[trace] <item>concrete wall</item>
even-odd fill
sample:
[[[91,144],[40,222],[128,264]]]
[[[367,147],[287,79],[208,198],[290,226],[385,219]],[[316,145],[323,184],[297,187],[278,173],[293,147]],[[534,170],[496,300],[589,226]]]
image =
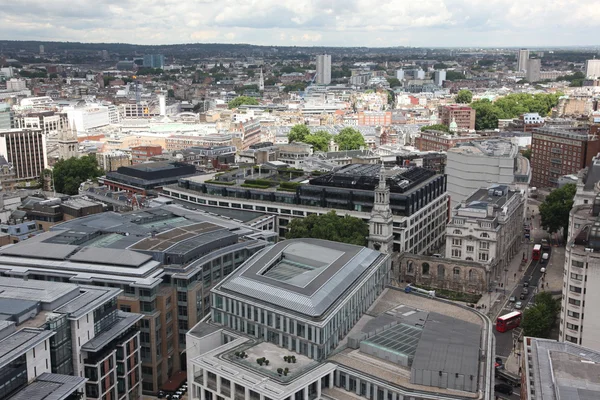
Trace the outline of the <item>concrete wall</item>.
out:
[[[33,348],[26,353],[27,371],[27,376],[28,382],[34,381],[36,377],[46,372],[51,373],[51,360],[49,339],[47,339]]]

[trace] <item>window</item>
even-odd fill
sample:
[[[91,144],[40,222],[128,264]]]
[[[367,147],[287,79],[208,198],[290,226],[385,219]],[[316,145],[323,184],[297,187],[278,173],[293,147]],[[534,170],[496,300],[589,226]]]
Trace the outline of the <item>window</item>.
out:
[[[489,238],[489,234],[484,232],[485,233],[481,233],[480,236],[482,238]]]
[[[453,234],[460,235],[462,235],[462,232],[460,230],[456,229],[453,231]]]
[[[456,280],[460,279],[461,272],[460,268],[456,267],[453,270],[453,276],[454,280]]]
[[[466,247],[466,251],[470,253],[473,252],[474,252],[474,246],[470,245],[467,245]]]
[[[452,245],[455,246],[461,246],[462,244],[462,240],[460,239],[452,239]]]
[[[459,249],[452,249],[451,254],[452,257],[455,258],[460,258],[461,256],[461,250]]]
[[[478,261],[488,261],[489,259],[489,254],[487,253],[479,253],[478,259],[480,260]]]
[[[422,275],[429,275],[430,267],[430,265],[426,262],[425,261],[422,265]]]
[[[407,264],[407,273],[409,274],[413,274],[414,272],[414,268],[413,263],[412,261],[408,261]]]
[[[485,250],[489,249],[489,243],[487,242],[480,242],[480,249],[484,249]]]
[[[577,306],[580,306],[581,305],[581,301],[576,299],[570,298],[568,300],[569,304]]]
[[[578,339],[575,337],[569,335],[565,335],[565,339],[570,342],[578,344],[576,343],[578,343]]]
[[[445,275],[445,269],[444,265],[440,264],[439,264],[437,268],[437,273],[438,279],[444,279]]]
[[[571,279],[579,281],[582,281],[583,279],[583,275],[574,273],[571,273],[570,275]]]
[[[473,269],[470,269],[468,272],[468,279],[470,282],[474,282],[477,280],[478,276],[479,275],[477,271]]]
[[[567,312],[568,316],[574,318],[578,318],[580,317],[580,313],[576,312],[575,312],[568,310]]]
[[[575,267],[582,268],[584,267],[584,263],[581,261],[572,260],[572,266]]]
[[[578,294],[582,293],[582,288],[580,287],[575,286],[571,285],[570,284],[569,290],[570,288],[570,291],[576,293],[580,293]]]
[[[578,325],[570,324],[572,323],[567,323],[567,328],[575,331],[579,331],[579,327]]]

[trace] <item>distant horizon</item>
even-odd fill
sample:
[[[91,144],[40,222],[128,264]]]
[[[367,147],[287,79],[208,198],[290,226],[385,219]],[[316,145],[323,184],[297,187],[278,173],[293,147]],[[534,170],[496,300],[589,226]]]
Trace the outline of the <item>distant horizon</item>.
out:
[[[247,0],[203,0],[184,2],[177,0],[147,0],[143,2],[103,0],[57,0],[50,2],[39,0],[23,0],[7,3],[0,8],[0,38],[8,40],[95,43],[121,43],[156,46],[198,43],[230,44],[245,43],[261,46],[359,47],[380,48],[403,46],[414,48],[524,48],[595,47],[600,45],[592,32],[600,32],[600,8],[595,0],[580,0],[573,2],[558,0],[424,0],[417,2],[350,0],[263,0],[259,2]]]

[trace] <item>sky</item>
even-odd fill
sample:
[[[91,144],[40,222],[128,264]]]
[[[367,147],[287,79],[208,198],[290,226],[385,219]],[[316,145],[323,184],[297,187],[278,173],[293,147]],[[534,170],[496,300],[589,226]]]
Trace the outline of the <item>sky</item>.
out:
[[[380,47],[403,46],[428,47],[587,46],[600,44],[600,7],[597,0],[143,0],[19,0],[8,1],[0,7],[0,38],[8,40],[28,40],[158,44],[199,43],[246,43],[259,45],[324,46],[361,46]]]

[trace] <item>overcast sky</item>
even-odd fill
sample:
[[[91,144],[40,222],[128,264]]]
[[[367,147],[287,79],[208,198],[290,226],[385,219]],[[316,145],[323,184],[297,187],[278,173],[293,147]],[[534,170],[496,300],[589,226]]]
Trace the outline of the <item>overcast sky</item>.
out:
[[[168,44],[200,42],[243,43],[262,45],[361,46],[385,47],[390,46],[546,46],[600,45],[600,0],[142,0],[19,0],[5,2],[0,8],[0,39],[96,42],[120,42],[142,44]]]

